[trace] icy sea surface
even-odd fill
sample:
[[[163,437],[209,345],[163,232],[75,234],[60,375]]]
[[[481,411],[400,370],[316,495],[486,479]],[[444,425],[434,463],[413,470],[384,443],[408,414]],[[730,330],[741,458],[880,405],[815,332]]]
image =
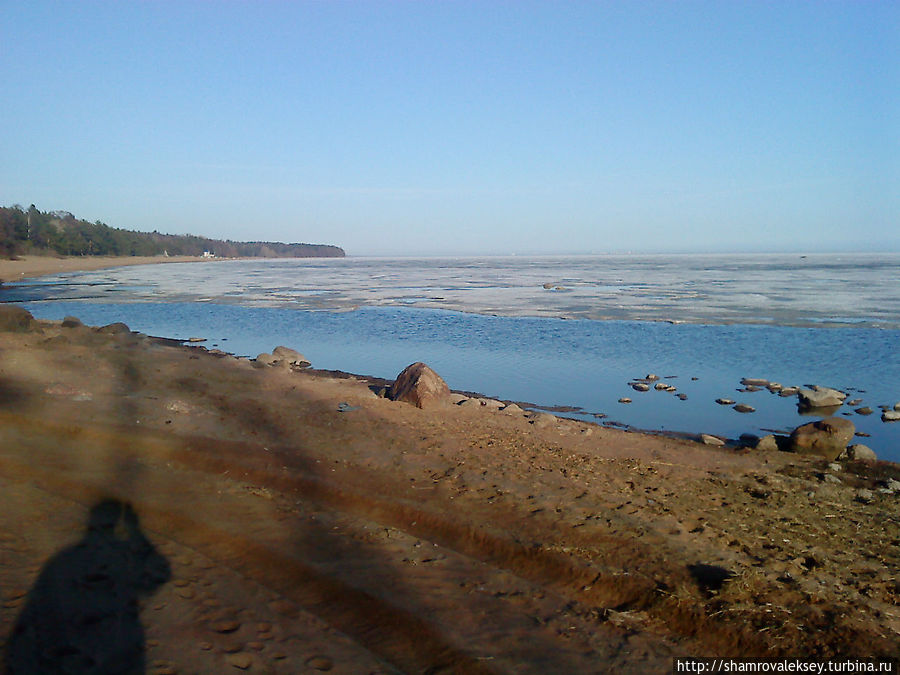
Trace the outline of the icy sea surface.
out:
[[[881,422],[879,406],[900,403],[900,254],[856,254],[848,255],[718,255],[453,258],[369,258],[223,261],[130,267],[54,276],[2,287],[0,300],[21,303],[41,319],[74,315],[93,325],[122,320],[135,330],[168,337],[208,337],[207,345],[250,357],[281,344],[300,349],[316,366],[390,378],[417,359],[431,364],[454,388],[542,406],[571,406],[566,415],[607,424],[675,432],[708,433],[734,438],[743,433],[783,432],[816,418],[799,416],[795,400],[762,391],[742,391],[741,377],[762,378],[788,385],[820,384],[842,389],[861,402],[841,409],[867,437],[858,438],[884,458],[900,462],[900,423]],[[634,392],[628,382],[654,372],[676,392]],[[714,402],[720,396],[752,406],[757,412],[743,414]],[[864,405],[875,411],[866,417],[854,411]]]

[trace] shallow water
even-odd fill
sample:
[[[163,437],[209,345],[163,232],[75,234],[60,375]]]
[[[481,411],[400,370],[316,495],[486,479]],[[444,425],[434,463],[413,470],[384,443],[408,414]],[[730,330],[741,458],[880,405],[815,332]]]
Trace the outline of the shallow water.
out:
[[[61,318],[69,313],[92,325],[123,321],[136,330],[155,335],[210,338],[206,345],[250,357],[284,343],[301,351],[318,367],[392,378],[409,363],[422,359],[436,369],[453,388],[544,406],[571,406],[580,409],[565,414],[604,423],[676,432],[709,433],[735,438],[742,433],[784,432],[810,419],[798,415],[795,398],[782,398],[767,391],[739,392],[741,377],[759,377],[789,385],[820,384],[845,390],[877,413],[867,417],[842,409],[869,438],[860,439],[885,458],[900,461],[900,423],[881,423],[879,406],[900,402],[900,255],[807,256],[756,256],[684,256],[432,259],[355,259],[244,261],[130,267],[50,277],[3,287],[3,300],[21,302],[39,318]],[[686,402],[667,392],[635,392],[628,382],[653,372],[688,396]],[[713,402],[721,396],[754,406],[756,413],[742,414]]]

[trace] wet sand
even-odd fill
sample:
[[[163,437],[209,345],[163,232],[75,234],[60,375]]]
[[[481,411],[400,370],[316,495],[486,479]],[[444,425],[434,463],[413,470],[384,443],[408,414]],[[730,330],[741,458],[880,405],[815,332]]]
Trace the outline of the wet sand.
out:
[[[133,265],[208,261],[211,259],[192,256],[79,256],[60,257],[27,255],[14,260],[0,258],[0,283],[19,281],[23,279],[69,272],[86,271]]]
[[[883,491],[887,478],[900,479],[900,467],[887,463],[845,463],[838,469],[812,457],[708,447],[696,442],[620,431],[568,420],[463,405],[428,411],[378,397],[367,380],[323,372],[256,366],[248,360],[132,333],[40,321],[28,332],[0,332],[0,561],[0,637],[12,645],[19,616],[38,601],[37,581],[57,553],[82,540],[91,507],[117,499],[132,504],[142,534],[169,566],[169,574],[140,596],[140,617],[148,673],[404,672],[516,673],[671,672],[673,656],[888,656],[900,649],[900,495]]]

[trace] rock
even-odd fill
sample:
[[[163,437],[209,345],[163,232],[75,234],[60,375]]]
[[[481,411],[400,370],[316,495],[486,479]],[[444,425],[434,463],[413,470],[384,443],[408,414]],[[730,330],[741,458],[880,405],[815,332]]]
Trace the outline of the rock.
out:
[[[543,288],[546,290],[553,290],[556,284],[549,282],[543,284]]]
[[[771,382],[765,386],[770,392],[775,393],[782,391],[785,388],[779,383],[775,382]]]
[[[546,427],[556,426],[558,419],[556,416],[548,413],[537,413],[532,419],[532,424],[538,428],[548,428]]]
[[[279,361],[286,362],[288,365],[300,368],[305,368],[310,366],[311,362],[298,352],[290,348],[282,346],[278,346],[272,351],[272,356]]]
[[[131,332],[130,328],[124,323],[120,322],[116,322],[97,328],[96,333],[115,335],[129,333]]]
[[[857,398],[844,402],[849,406],[854,406],[859,405],[862,401],[862,399],[858,398]]]
[[[501,409],[501,412],[511,415],[522,415],[524,412],[522,408],[516,404],[512,403],[505,406]]]
[[[798,393],[799,397],[799,406],[804,409],[840,406],[842,405],[846,395],[835,390],[822,387],[817,387],[813,389],[800,389]]]
[[[725,446],[725,441],[718,437],[706,434],[701,434],[700,437],[701,440],[704,444],[712,446]]]
[[[769,386],[770,382],[768,380],[759,378],[753,378],[743,377],[740,382],[746,386],[761,387],[765,387]]]
[[[244,652],[239,652],[232,654],[228,654],[225,659],[228,664],[235,668],[242,670],[248,670],[253,664],[253,657],[251,654]]]
[[[751,413],[755,412],[755,408],[751,406],[744,404],[740,403],[733,406],[733,409],[741,413]]]
[[[484,407],[490,410],[499,410],[505,407],[505,403],[501,401],[493,399],[484,398],[480,400]]]
[[[0,331],[11,332],[27,332],[37,327],[37,323],[29,311],[13,305],[0,303]]]
[[[884,422],[900,421],[900,411],[894,410],[890,410],[882,412],[881,419]]]
[[[655,381],[659,379],[659,376],[655,374],[651,373],[650,373],[646,375],[644,379],[648,381]]]
[[[450,404],[450,391],[448,385],[438,374],[425,364],[417,361],[409,366],[400,373],[391,387],[391,400],[407,402],[422,409]]]
[[[459,405],[470,399],[469,397],[462,394],[455,393],[451,393],[449,398],[449,402],[455,405]]]
[[[832,474],[826,473],[823,477],[823,482],[834,484],[842,484],[842,480],[836,476]]]
[[[83,326],[81,320],[76,317],[70,316],[66,316],[63,320],[61,326],[64,328],[74,328]]]
[[[874,493],[870,490],[864,488],[856,491],[855,500],[862,503],[866,504],[870,503],[874,501],[875,497]]]
[[[654,388],[658,391],[663,391],[668,390],[669,385],[666,384],[666,383],[658,382],[654,385]]]
[[[788,397],[796,395],[800,392],[798,387],[785,387],[779,392],[779,396],[784,397]]]
[[[893,479],[888,479],[885,483],[885,487],[893,492],[900,492],[900,481]]]
[[[650,389],[649,385],[645,383],[641,383],[637,382],[638,383],[632,383],[631,386],[635,391],[642,392],[646,392]]]
[[[856,413],[864,416],[871,415],[873,412],[872,408],[865,406],[867,407],[863,407],[856,409]]]
[[[770,434],[759,439],[754,448],[761,451],[777,451],[779,448],[778,442],[775,436]]]
[[[755,448],[757,443],[759,442],[759,438],[757,435],[750,433],[742,433],[739,438],[740,443],[745,447]]]
[[[830,417],[825,419],[800,426],[793,430],[788,440],[788,450],[800,454],[821,456],[831,461],[835,460],[845,449],[855,433],[855,426],[851,421],[840,418]]]
[[[333,667],[333,661],[329,657],[322,655],[316,655],[309,658],[305,662],[306,666],[312,669],[320,671],[330,671]]]
[[[830,471],[839,472],[843,470],[843,466],[840,463],[836,462],[833,462],[829,463],[828,468]]]
[[[632,399],[625,397],[618,399],[618,402],[621,403],[625,404],[632,403]]]
[[[847,455],[850,459],[859,460],[875,461],[877,458],[876,453],[869,447],[863,444],[852,444],[847,449]]]
[[[725,398],[719,398],[714,401],[718,404],[723,405],[732,405],[735,403],[733,400]]]
[[[270,366],[274,365],[278,360],[274,355],[267,353],[262,353],[257,356],[255,360],[255,364],[257,367]]]
[[[687,394],[683,393],[679,393],[676,397],[683,401],[687,400],[688,398]]]
[[[893,409],[896,411],[900,411],[900,402],[898,402],[894,404]]]

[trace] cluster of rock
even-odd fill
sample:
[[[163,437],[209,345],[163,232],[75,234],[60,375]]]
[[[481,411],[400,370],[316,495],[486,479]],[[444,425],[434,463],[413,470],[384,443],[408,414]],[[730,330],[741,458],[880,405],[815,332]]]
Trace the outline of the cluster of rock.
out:
[[[270,353],[262,353],[257,356],[254,362],[254,366],[259,368],[270,367],[277,367],[290,370],[296,370],[310,367],[311,362],[298,352],[290,348],[283,346],[278,346]]]

